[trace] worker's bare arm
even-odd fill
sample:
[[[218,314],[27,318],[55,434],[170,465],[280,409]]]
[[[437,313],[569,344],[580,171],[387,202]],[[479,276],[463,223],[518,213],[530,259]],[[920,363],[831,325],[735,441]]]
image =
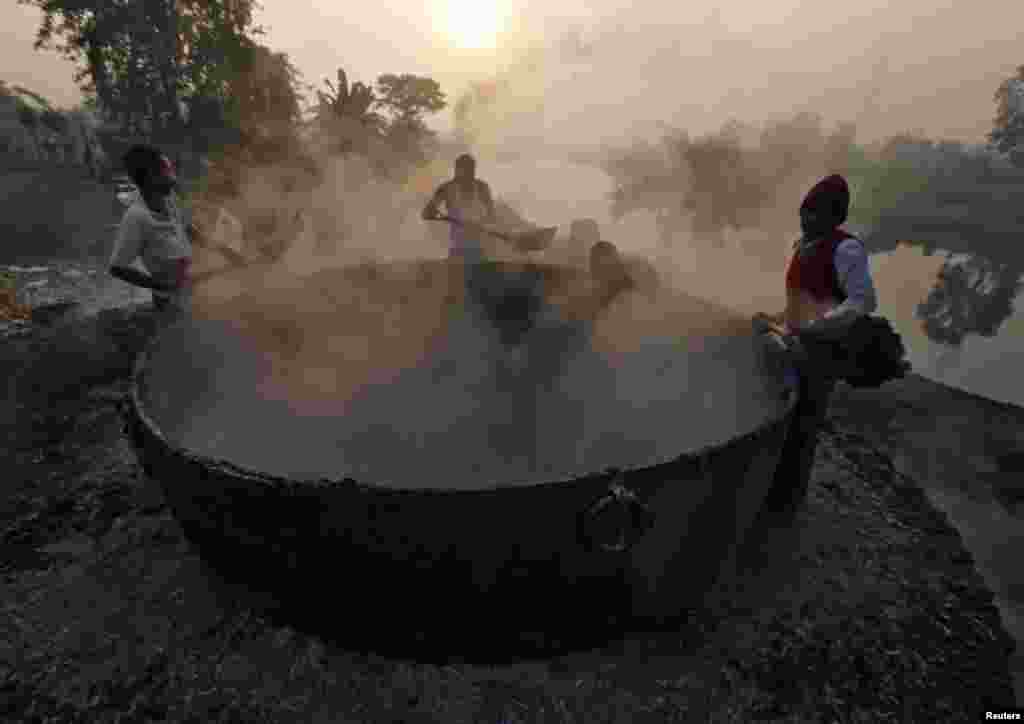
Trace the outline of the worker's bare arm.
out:
[[[495,207],[490,187],[486,182],[480,181],[480,198],[485,208],[486,216],[486,221],[494,223],[497,220]]]
[[[755,330],[759,332],[772,331],[784,331],[787,335],[791,332],[785,321],[785,313],[772,314],[758,313],[753,316],[753,322]]]
[[[168,284],[159,282],[152,276],[135,268],[116,265],[110,266],[110,274],[114,277],[133,285],[155,291],[170,292],[174,292],[179,288],[177,284]]]
[[[444,184],[436,190],[430,200],[423,209],[422,216],[423,220],[433,220],[438,218],[440,214],[440,207],[442,203],[446,203],[446,196],[447,184]]]
[[[187,227],[186,231],[192,244],[204,248],[210,248],[213,246],[200,228],[194,223],[189,223]]]

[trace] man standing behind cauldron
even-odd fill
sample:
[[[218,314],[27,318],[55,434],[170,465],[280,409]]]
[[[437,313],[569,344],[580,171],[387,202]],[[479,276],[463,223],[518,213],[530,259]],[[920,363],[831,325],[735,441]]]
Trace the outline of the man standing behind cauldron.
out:
[[[464,153],[455,160],[454,177],[437,188],[422,214],[423,220],[435,220],[439,218],[439,206],[444,203],[447,216],[457,222],[481,223],[496,221],[496,211],[489,185],[476,177],[476,162],[473,156]],[[449,258],[459,258],[467,264],[479,263],[482,258],[482,247],[479,232],[459,223],[452,223],[450,229]]]
[[[755,325],[762,329],[769,324],[779,324],[809,352],[844,338],[859,319],[874,312],[877,307],[877,296],[871,275],[867,251],[859,239],[840,228],[848,216],[850,197],[848,185],[842,176],[831,175],[817,183],[806,196],[800,208],[802,236],[794,246],[795,251],[786,276],[787,303],[785,313],[776,317],[761,315],[755,318]],[[769,512],[792,514],[801,506],[806,496],[820,427],[824,421],[835,382],[833,371],[828,369],[827,354],[805,356],[800,375],[799,396],[794,417],[765,506]]]
[[[192,259],[192,247],[187,226],[172,194],[178,182],[174,166],[168,157],[152,146],[136,145],[125,154],[123,163],[139,190],[139,197],[126,211],[120,224],[110,262],[110,273],[115,277],[135,286],[153,291],[153,306],[158,318],[167,321],[185,312],[188,304],[189,270]],[[146,270],[142,271],[132,266],[140,257]]]
[[[446,214],[452,221],[449,232],[449,260],[461,263],[466,294],[473,300],[485,304],[489,282],[481,272],[481,264],[485,259],[480,230],[471,226],[476,223],[495,222],[496,212],[490,187],[487,183],[476,177],[476,160],[470,154],[462,154],[456,158],[454,166],[454,177],[438,187],[422,212],[422,218],[427,221],[440,219],[440,205],[444,204]]]

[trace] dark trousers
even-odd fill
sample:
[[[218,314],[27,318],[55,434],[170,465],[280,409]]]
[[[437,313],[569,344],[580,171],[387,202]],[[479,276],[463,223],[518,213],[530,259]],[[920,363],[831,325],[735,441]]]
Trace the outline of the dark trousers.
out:
[[[161,296],[154,295],[152,301],[152,317],[155,330],[160,330],[170,326],[184,317],[185,313],[180,304]]]
[[[793,413],[793,417],[773,479],[772,485],[764,504],[766,509],[777,512],[792,512],[801,506],[806,498],[814,461],[820,430],[826,418],[830,399],[835,386],[835,379],[805,374],[800,374],[799,397]]]
[[[543,302],[542,278],[539,271],[528,268],[510,272],[494,264],[488,265],[478,265],[468,271],[467,290],[474,304],[478,305],[489,322],[498,329],[503,341],[508,344],[517,344],[528,330],[532,329]]]

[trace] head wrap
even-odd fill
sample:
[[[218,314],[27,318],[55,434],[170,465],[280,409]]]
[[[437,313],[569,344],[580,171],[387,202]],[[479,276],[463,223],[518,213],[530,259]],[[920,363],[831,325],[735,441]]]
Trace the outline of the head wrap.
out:
[[[841,175],[835,174],[827,177],[818,182],[806,195],[801,205],[801,212],[805,209],[828,215],[837,226],[845,222],[848,216],[850,201],[850,191],[846,181]]]
[[[140,187],[144,186],[150,176],[160,175],[163,155],[159,150],[152,146],[139,144],[132,147],[124,156],[122,160],[125,169],[136,185]]]

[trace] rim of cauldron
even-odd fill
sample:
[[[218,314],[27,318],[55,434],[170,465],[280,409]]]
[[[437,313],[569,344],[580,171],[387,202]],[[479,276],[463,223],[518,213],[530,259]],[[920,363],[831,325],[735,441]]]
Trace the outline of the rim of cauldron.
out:
[[[689,451],[638,464],[609,467],[554,479],[526,482],[494,484],[467,489],[462,488],[408,487],[397,485],[382,485],[364,481],[351,476],[336,478],[294,478],[258,471],[226,460],[204,455],[170,441],[146,410],[140,391],[140,382],[147,375],[149,360],[165,334],[175,327],[186,325],[188,321],[182,321],[155,335],[145,346],[135,361],[132,377],[130,398],[133,412],[148,434],[169,450],[193,463],[255,483],[261,483],[272,487],[302,485],[322,488],[344,486],[398,496],[456,496],[485,495],[550,486],[563,485],[617,475],[631,476],[689,461],[704,459],[724,446],[757,437],[791,413],[796,403],[795,395],[785,401],[783,410],[745,433]]]

